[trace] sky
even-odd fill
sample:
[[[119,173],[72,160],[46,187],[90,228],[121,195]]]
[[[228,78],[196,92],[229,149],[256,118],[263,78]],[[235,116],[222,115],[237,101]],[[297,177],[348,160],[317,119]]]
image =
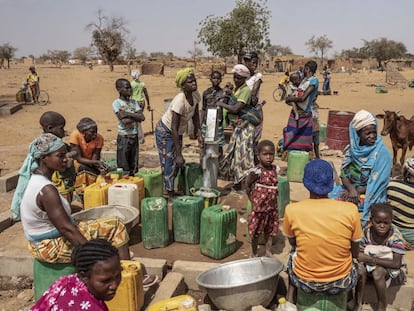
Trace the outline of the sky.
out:
[[[236,0],[71,0],[67,1],[57,0],[0,0],[0,44],[9,43],[18,49],[15,53],[17,57],[32,55],[39,56],[50,50],[65,50],[72,52],[77,48],[91,45],[91,34],[85,28],[87,24],[97,21],[97,12],[101,9],[106,16],[122,17],[126,22],[126,26],[130,31],[129,35],[137,51],[172,53],[177,56],[189,56],[188,51],[194,48],[194,43],[197,39],[200,22],[210,15],[225,16],[235,7]],[[292,53],[307,56],[313,56],[305,44],[313,35],[317,37],[325,35],[333,42],[333,47],[328,52],[328,57],[344,49],[358,48],[363,46],[363,39],[370,41],[381,37],[404,43],[408,52],[414,54],[414,37],[412,33],[414,26],[414,0],[314,0],[310,1],[268,0],[267,7],[271,11],[270,26],[270,40],[272,45],[290,46]],[[205,56],[209,54],[205,46],[199,45]]]

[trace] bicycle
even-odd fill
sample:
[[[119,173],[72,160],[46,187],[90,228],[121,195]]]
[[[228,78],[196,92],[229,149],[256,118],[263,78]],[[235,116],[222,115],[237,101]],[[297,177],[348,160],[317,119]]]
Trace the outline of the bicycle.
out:
[[[33,102],[33,100],[30,88],[28,83],[24,83],[22,88],[17,92],[16,97],[16,101],[19,102],[24,102],[24,104],[37,104],[41,106],[47,105],[49,102],[49,94],[44,90],[40,90],[39,88],[38,93],[39,91],[37,102]]]
[[[277,88],[273,91],[273,98],[276,102],[280,102],[284,100],[286,96],[286,88],[278,84]]]

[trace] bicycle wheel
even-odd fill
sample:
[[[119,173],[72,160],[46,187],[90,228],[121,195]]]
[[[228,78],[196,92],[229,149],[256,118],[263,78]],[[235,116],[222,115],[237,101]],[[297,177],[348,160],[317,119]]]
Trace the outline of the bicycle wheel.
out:
[[[283,101],[282,100],[283,90],[279,87],[277,87],[273,92],[273,99],[277,102]]]
[[[38,104],[41,105],[47,105],[49,102],[49,97],[48,93],[44,90],[40,90],[38,100]]]

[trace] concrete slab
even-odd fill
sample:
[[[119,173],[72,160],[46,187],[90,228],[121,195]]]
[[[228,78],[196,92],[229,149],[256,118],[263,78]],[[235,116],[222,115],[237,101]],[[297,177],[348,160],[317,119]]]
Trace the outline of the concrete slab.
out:
[[[206,270],[220,265],[219,263],[203,262],[197,262],[177,260],[173,263],[172,271],[180,273],[184,276],[184,280],[190,290],[202,290],[198,286],[196,279],[198,275],[202,272]]]
[[[5,116],[13,114],[19,110],[22,109],[23,104],[19,103],[6,103],[6,104],[0,107],[0,116]]]
[[[149,306],[159,301],[180,295],[187,294],[187,287],[184,281],[184,277],[181,273],[171,272],[166,275],[166,276],[161,283],[150,303]]]
[[[0,193],[10,191],[16,188],[18,180],[19,175],[18,174],[19,170],[15,170],[17,171],[10,172],[0,177]]]
[[[144,274],[150,274],[157,275],[160,280],[164,278],[167,273],[167,261],[164,259],[157,259],[147,258],[137,257],[133,257],[132,259],[140,262],[144,268]]]
[[[10,211],[7,211],[0,213],[0,232],[1,232],[10,227],[13,223],[12,217]]]
[[[414,279],[408,278],[406,283],[401,286],[392,286],[388,288],[386,293],[387,299],[387,303],[395,308],[399,310],[413,310],[414,304]],[[376,293],[374,285],[370,283],[365,286],[364,301],[369,304],[374,305],[378,302]]]

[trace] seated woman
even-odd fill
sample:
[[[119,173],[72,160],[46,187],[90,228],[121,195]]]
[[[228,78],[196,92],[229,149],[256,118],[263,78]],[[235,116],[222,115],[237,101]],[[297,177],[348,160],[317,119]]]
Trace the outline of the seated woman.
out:
[[[21,219],[24,233],[29,243],[28,247],[31,254],[40,261],[55,263],[67,263],[71,261],[71,254],[74,246],[85,244],[88,240],[96,238],[106,239],[119,250],[120,259],[130,259],[129,246],[129,235],[124,225],[118,217],[107,217],[99,219],[76,222],[70,215],[71,209],[67,200],[61,196],[51,181],[52,174],[56,171],[64,171],[67,165],[66,148],[64,142],[53,134],[46,133],[41,135],[32,142],[29,149],[29,154],[23,166],[27,168],[27,174],[32,173],[22,198],[21,207]]]
[[[414,249],[414,158],[407,158],[403,166],[403,174],[402,179],[391,180],[388,185],[387,190],[387,200],[393,208],[393,225],[397,227],[401,233],[405,241],[405,247],[408,249]]]
[[[101,151],[104,144],[104,139],[97,131],[97,125],[95,121],[90,118],[86,117],[81,119],[77,125],[77,130],[72,132],[69,139],[71,150],[76,151],[76,156],[74,159],[79,163],[75,185],[76,193],[82,197],[84,188],[90,184],[96,181],[96,176],[100,174],[105,173],[107,169],[104,163],[100,161]]]
[[[374,203],[381,203],[386,201],[386,189],[390,177],[392,161],[390,152],[383,143],[381,136],[377,136],[377,119],[373,114],[364,110],[362,110],[356,113],[349,126],[350,144],[344,150],[345,158],[341,166],[341,173],[340,175],[343,185],[335,187],[328,197],[351,202],[358,206],[360,212],[362,212],[361,220],[364,228],[370,216],[369,207]]]
[[[121,281],[121,270],[120,257],[117,249],[105,240],[99,239],[93,239],[82,245],[78,245],[74,250],[72,254],[72,263],[76,269],[76,273],[62,277],[53,283],[49,288],[30,310],[32,311],[65,310],[82,310],[109,311],[105,302],[114,298],[118,287]]]

